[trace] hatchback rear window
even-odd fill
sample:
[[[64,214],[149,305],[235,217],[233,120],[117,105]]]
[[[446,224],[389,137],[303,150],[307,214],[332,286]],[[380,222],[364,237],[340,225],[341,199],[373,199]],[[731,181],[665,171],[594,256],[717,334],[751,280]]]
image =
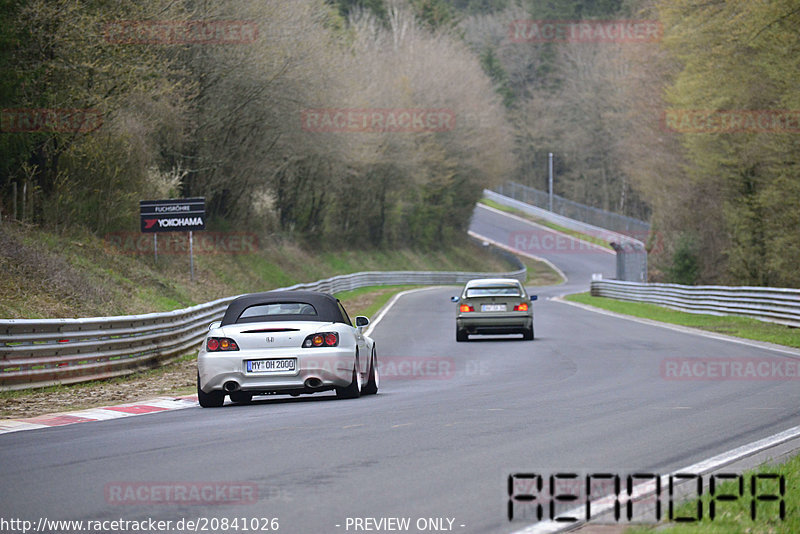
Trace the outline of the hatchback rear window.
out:
[[[279,320],[281,316],[317,316],[317,312],[312,304],[296,302],[281,302],[274,303],[254,305],[247,308],[238,317],[237,322],[253,322],[260,319],[269,320]]]
[[[475,287],[467,289],[466,297],[500,296],[521,296],[519,288],[511,286],[499,286],[495,287]]]

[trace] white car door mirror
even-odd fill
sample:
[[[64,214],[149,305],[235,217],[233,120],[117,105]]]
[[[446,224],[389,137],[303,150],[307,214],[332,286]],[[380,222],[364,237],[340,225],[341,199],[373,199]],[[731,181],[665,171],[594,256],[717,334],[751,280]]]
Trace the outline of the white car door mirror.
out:
[[[360,328],[368,326],[370,323],[368,317],[364,316],[359,316],[355,317],[356,327]]]

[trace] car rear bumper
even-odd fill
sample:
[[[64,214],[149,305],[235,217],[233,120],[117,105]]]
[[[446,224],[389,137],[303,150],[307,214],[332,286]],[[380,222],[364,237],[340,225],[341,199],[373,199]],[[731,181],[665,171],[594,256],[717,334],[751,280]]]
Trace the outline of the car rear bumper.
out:
[[[329,348],[314,348],[305,353],[293,350],[284,354],[270,353],[255,353],[251,351],[232,352],[228,353],[218,352],[213,353],[203,352],[198,356],[198,372],[200,376],[201,389],[206,393],[214,391],[242,391],[255,393],[304,392],[322,391],[336,387],[346,387],[351,383],[354,364],[354,354],[348,350]],[[297,358],[296,370],[277,373],[254,373],[246,371],[246,361],[251,359]]]
[[[506,334],[519,333],[531,329],[533,325],[533,317],[528,315],[505,315],[503,316],[483,316],[465,317],[461,316],[457,317],[457,328],[470,334]]]

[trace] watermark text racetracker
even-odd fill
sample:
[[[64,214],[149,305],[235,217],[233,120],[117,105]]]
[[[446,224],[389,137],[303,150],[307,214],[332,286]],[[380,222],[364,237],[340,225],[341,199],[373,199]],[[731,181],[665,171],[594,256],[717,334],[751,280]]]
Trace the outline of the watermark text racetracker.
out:
[[[663,112],[660,119],[661,128],[666,131],[682,133],[758,133],[795,134],[800,133],[800,110],[781,110],[773,109],[751,110],[713,110],[691,109],[668,109]]]
[[[448,109],[389,108],[356,109],[309,109],[301,111],[301,121],[302,129],[309,132],[374,133],[403,133],[444,132],[454,130],[456,123],[455,111]]]
[[[105,484],[104,491],[106,502],[112,505],[250,505],[255,504],[259,496],[258,486],[254,483],[248,482],[114,482]]]
[[[245,232],[222,232],[204,231],[193,234],[192,247],[195,254],[217,255],[224,254],[248,254],[256,252],[260,249],[260,241],[256,234]],[[120,254],[152,254],[154,246],[152,235],[136,232],[117,232],[104,235],[104,246],[108,252]],[[159,235],[158,244],[158,254],[189,254],[189,236],[184,233],[168,233]]]
[[[515,43],[544,43],[548,42],[567,43],[637,43],[656,42],[661,40],[663,36],[663,25],[656,20],[515,20],[510,23],[509,30],[509,39]]]
[[[377,368],[381,381],[436,380],[450,380],[458,376],[486,376],[490,374],[491,368],[489,362],[475,359],[464,360],[450,357],[430,356],[387,356],[378,354],[377,363]],[[333,363],[324,360],[312,361],[306,362],[309,367],[324,369],[345,378],[349,377],[350,369],[336,369]]]
[[[25,534],[30,533],[55,534],[79,532],[88,532],[96,534],[127,532],[147,533],[166,532],[182,533],[187,532],[207,532],[211,533],[228,532],[272,532],[280,530],[280,519],[273,517],[248,517],[244,516],[228,517],[200,517],[165,520],[152,518],[134,519],[119,518],[115,519],[90,520],[54,519],[43,517],[34,520],[0,517],[0,532]]]
[[[589,237],[597,239],[597,243],[592,243],[579,238],[575,238],[543,228],[536,228],[531,230],[521,231],[514,231],[509,234],[508,245],[516,250],[532,253],[558,253],[569,254],[606,253],[611,249],[607,249],[599,243],[604,242],[610,243],[617,242],[626,237],[617,234],[601,232]],[[632,232],[631,237],[649,245],[649,253],[659,253],[663,248],[663,243],[659,233],[641,232]]]
[[[726,380],[749,381],[795,381],[800,380],[800,360],[785,358],[750,357],[734,358],[718,358],[666,358],[661,361],[660,368],[660,376],[666,380]]]
[[[99,110],[92,109],[40,108],[0,109],[0,132],[11,133],[32,133],[36,132],[57,133],[88,133],[99,129],[103,123],[103,117]]]

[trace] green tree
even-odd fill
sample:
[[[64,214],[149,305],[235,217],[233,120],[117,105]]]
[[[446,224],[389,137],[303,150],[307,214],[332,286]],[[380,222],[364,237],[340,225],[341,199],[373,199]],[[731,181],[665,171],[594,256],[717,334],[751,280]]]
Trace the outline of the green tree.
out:
[[[699,263],[698,258],[699,254],[697,242],[694,236],[688,234],[684,234],[679,237],[674,251],[672,257],[672,263],[669,269],[669,282],[687,285],[694,285],[697,281],[699,270]]]
[[[796,31],[800,15],[794,0],[778,0],[771,2],[676,0],[659,2],[661,14],[667,32],[664,43],[683,67],[667,92],[668,103],[677,110],[746,111],[765,116],[774,111],[798,109],[800,102],[796,89],[800,84],[800,36]],[[726,264],[725,278],[734,283],[799,286],[800,276],[796,269],[787,269],[784,258],[787,250],[797,250],[800,233],[793,225],[799,199],[797,188],[792,186],[798,175],[800,152],[796,133],[768,129],[746,132],[715,129],[709,132],[682,132],[681,137],[689,160],[688,173],[690,180],[719,197],[728,244],[717,253]]]
[[[167,1],[149,2],[145,5],[127,4],[112,6],[104,2],[59,0],[31,0],[26,2],[6,2],[2,3],[3,35],[10,46],[1,55],[4,66],[3,105],[35,115],[37,109],[71,109],[88,110],[91,117],[102,116],[102,126],[91,131],[66,131],[45,126],[38,130],[3,134],[2,148],[7,162],[2,179],[5,185],[15,181],[33,193],[28,200],[28,215],[40,222],[44,214],[51,223],[68,225],[77,219],[99,231],[111,229],[132,217],[135,206],[129,199],[147,186],[150,168],[162,164],[160,151],[173,149],[179,141],[175,135],[183,94],[170,77],[170,59],[157,47],[119,45],[106,35],[107,25],[119,20],[143,20],[158,15],[167,18],[180,15],[180,8]]]
[[[526,0],[526,5],[532,17],[539,19],[579,20],[605,17],[617,14],[623,6],[623,0],[559,0],[555,2],[551,0]]]
[[[502,65],[496,55],[493,49],[487,46],[480,57],[481,65],[485,73],[494,81],[497,91],[506,107],[510,108],[515,103],[515,96],[509,85],[507,75]]]
[[[354,10],[359,9],[367,10],[380,20],[385,21],[387,17],[387,12],[384,0],[327,0],[333,5],[337,7],[341,16],[347,19]]]
[[[409,0],[415,14],[420,21],[429,28],[434,30],[442,28],[449,28],[454,27],[458,20],[458,16],[455,10],[444,0]]]
[[[501,11],[507,8],[512,0],[446,0],[453,8],[467,15],[485,15]]]

